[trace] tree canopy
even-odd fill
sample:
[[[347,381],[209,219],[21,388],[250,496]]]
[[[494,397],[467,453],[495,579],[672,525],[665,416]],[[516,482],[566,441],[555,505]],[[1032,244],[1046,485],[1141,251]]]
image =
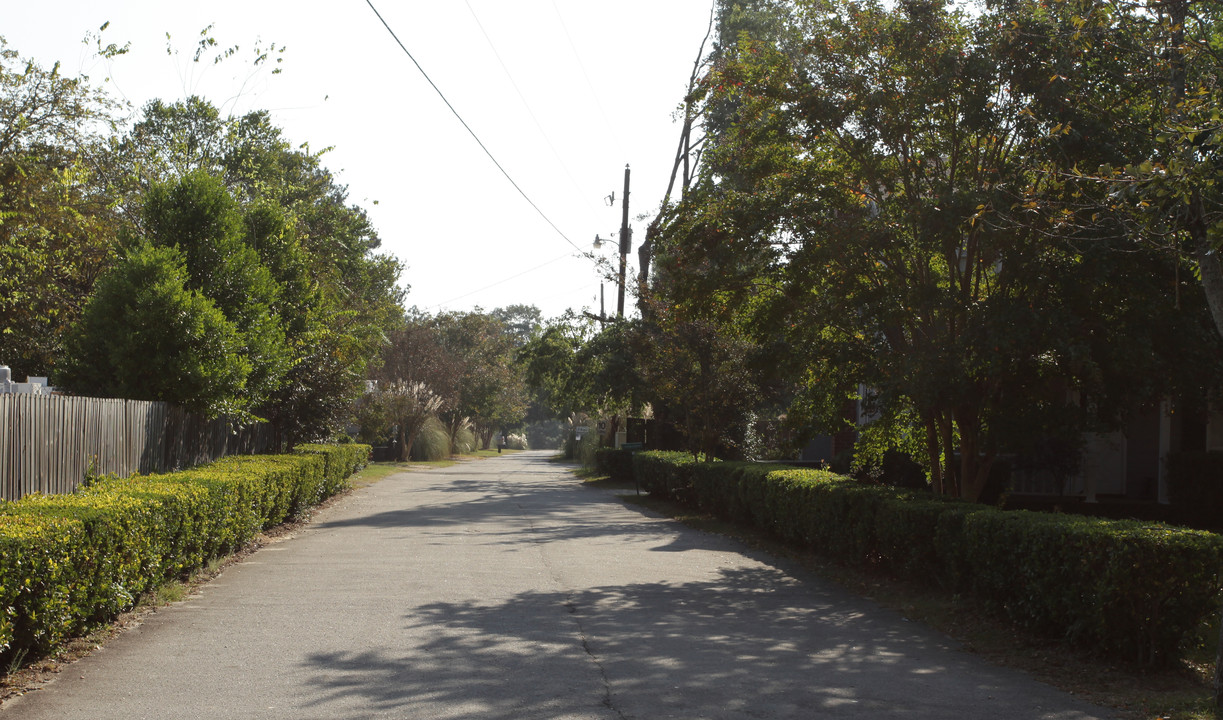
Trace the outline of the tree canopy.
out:
[[[523,350],[529,380],[555,410],[595,408],[614,384],[577,360],[585,349],[620,333],[636,376],[632,404],[647,401],[682,428],[693,453],[728,457],[746,453],[753,426],[763,420],[788,426],[793,439],[855,427],[857,463],[870,466],[891,450],[903,450],[923,464],[934,490],[979,500],[997,458],[1041,455],[1067,472],[1086,432],[1115,430],[1142,405],[1167,396],[1204,400],[1219,385],[1220,337],[1210,322],[1211,268],[1218,263],[1213,181],[1219,12],[1207,3],[1001,2],[967,10],[939,0],[907,0],[893,5],[867,0],[719,2],[715,40],[683,102],[684,127],[676,167],[685,171],[679,195],[666,197],[649,231],[651,271],[641,289],[642,319],[599,331],[573,323],[549,326]]]
[[[214,353],[206,338],[237,340],[217,361],[237,352],[241,372],[221,372],[229,384],[193,398],[154,383],[155,396],[198,408],[272,422],[287,442],[328,436],[345,420],[387,333],[403,315],[400,261],[377,251],[381,243],[364,210],[348,202],[347,191],[322,164],[322,153],[292,146],[264,111],[228,117],[202,97],[151,101],[129,129],[116,119],[118,104],[86,77],[69,77],[25,59],[0,42],[0,360],[20,374],[49,374],[62,386],[81,393],[129,394],[128,377],[144,377],[164,360],[113,348],[102,361],[100,348],[116,342],[117,322],[145,323],[154,308],[121,310],[115,287],[161,299],[161,312],[177,304],[191,321],[181,325],[183,362]],[[111,57],[124,49],[99,44],[98,51]],[[194,370],[209,375],[205,362]],[[182,288],[169,291],[182,275]]]

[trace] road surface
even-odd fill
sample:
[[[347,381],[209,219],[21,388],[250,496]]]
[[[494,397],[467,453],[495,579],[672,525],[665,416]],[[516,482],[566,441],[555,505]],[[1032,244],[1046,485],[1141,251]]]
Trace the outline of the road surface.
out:
[[[262,549],[226,570],[193,597],[161,611],[65,671],[47,686],[0,706],[0,718],[64,720],[235,718],[441,718],[651,720],[663,718],[987,718],[991,720],[1086,720],[1114,715],[1015,672],[989,666],[935,632],[726,539],[626,506],[611,493],[582,486],[546,452],[529,452],[390,476],[321,511],[295,537]]]

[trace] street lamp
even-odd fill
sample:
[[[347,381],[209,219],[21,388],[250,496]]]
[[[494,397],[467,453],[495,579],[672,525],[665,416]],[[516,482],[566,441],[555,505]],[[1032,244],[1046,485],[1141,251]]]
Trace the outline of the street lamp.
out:
[[[600,312],[598,320],[605,323],[606,317],[604,306],[604,285],[602,281],[600,283]],[[593,243],[593,247],[596,251],[602,249],[602,247],[613,242],[612,240],[603,238],[597,234]]]
[[[617,316],[622,319],[624,315],[625,288],[627,257],[631,247],[632,230],[628,222],[630,169],[626,164],[624,178],[623,207],[622,225],[619,235],[619,247],[620,259],[618,277],[618,291]],[[612,241],[596,234],[593,246],[595,250],[599,250],[603,245]],[[600,283],[600,315],[596,319],[601,322],[605,321],[605,313],[603,307],[603,284]],[[614,193],[608,197],[609,202],[614,202]]]

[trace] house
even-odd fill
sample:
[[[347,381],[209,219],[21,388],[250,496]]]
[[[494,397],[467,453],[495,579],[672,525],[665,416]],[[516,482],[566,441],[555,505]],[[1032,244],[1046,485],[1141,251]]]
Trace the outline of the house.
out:
[[[1080,498],[1087,504],[1107,500],[1169,503],[1167,457],[1176,452],[1223,450],[1223,407],[1204,410],[1167,398],[1142,407],[1131,414],[1122,429],[1106,433],[1088,433],[1084,435],[1078,471],[1070,476],[1059,475],[1050,470],[1026,469],[1016,463],[1011,469],[1008,492],[1012,495],[1030,497]],[[800,461],[830,463],[857,441],[857,429],[874,419],[860,400],[848,401],[841,414],[849,426],[836,435],[815,437],[801,452]],[[860,387],[859,397],[865,396],[867,390]]]
[[[1223,450],[1223,408],[1195,409],[1188,403],[1178,403],[1169,397],[1142,407],[1129,416],[1123,429],[1108,433],[1090,433],[1086,435],[1079,474],[1066,479],[1063,488],[1054,487],[1047,478],[1013,473],[1011,493],[1025,495],[1057,495],[1083,498],[1084,502],[1093,503],[1103,499],[1117,499],[1169,503],[1167,459],[1171,454],[1186,451]]]

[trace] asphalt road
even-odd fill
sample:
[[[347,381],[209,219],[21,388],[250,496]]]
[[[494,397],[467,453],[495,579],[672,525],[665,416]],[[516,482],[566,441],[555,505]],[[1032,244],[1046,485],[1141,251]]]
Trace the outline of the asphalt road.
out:
[[[735,543],[626,506],[610,493],[582,486],[542,451],[390,476],[319,513],[296,537],[264,548],[208,584],[199,594],[162,611],[60,674],[54,683],[0,706],[0,716],[25,719],[354,718],[656,719],[661,718],[948,718],[1084,720],[1114,715],[1012,671],[995,668],[957,649],[947,638]]]

